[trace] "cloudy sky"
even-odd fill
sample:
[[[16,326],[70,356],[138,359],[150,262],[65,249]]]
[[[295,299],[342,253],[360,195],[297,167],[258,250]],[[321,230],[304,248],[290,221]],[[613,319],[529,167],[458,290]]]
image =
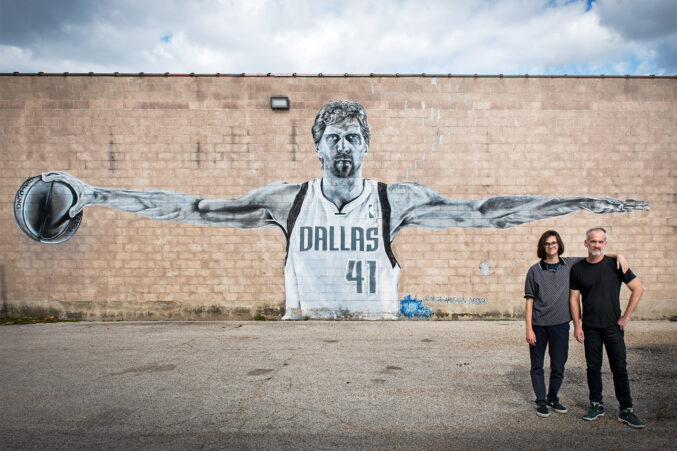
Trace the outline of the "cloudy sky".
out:
[[[677,75],[677,0],[345,0],[338,2],[311,0],[0,0],[0,72],[80,72],[213,73],[386,74],[496,74]]]

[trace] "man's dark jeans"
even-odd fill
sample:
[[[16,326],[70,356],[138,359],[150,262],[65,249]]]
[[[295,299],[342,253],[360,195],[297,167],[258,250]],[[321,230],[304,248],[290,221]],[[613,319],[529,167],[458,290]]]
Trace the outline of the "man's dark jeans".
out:
[[[546,402],[559,402],[558,393],[563,381],[564,371],[565,365],[568,357],[569,339],[569,322],[551,326],[542,326],[534,325],[533,330],[536,337],[536,342],[535,346],[530,346],[531,368],[531,378],[537,404],[546,404]],[[543,367],[546,347],[548,345],[550,360],[550,369],[549,388],[546,397],[546,392]]]
[[[616,325],[608,328],[583,328],[585,338],[584,344],[587,367],[587,376],[589,391],[589,400],[595,402],[602,402],[602,393],[603,387],[602,383],[601,368],[603,360],[602,348],[605,347],[613,377],[615,392],[621,410],[632,407],[632,402],[626,360],[626,349],[624,341],[624,332]]]

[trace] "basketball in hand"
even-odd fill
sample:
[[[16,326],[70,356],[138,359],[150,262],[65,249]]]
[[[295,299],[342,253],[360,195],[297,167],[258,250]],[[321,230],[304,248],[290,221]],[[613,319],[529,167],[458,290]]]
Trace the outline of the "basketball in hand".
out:
[[[25,181],[18,191],[15,197],[14,211],[15,217],[20,229],[33,240],[45,243],[60,243],[66,241],[74,235],[82,219],[82,212],[71,218],[68,211],[77,203],[77,196],[74,190],[67,184],[58,181],[44,182],[40,176],[36,176]]]

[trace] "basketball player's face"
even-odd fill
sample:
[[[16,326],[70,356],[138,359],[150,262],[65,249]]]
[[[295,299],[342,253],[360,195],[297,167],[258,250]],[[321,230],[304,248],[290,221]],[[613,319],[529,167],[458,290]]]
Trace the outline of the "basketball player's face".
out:
[[[317,145],[317,152],[323,164],[323,170],[329,170],[332,175],[341,178],[347,178],[355,176],[361,167],[363,159],[366,154],[368,149],[358,124],[336,124],[327,126],[322,137]]]

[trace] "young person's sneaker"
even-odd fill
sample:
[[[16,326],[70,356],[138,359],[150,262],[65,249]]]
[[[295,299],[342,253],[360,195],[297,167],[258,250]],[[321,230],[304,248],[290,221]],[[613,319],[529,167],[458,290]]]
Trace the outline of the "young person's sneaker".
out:
[[[646,426],[639,419],[635,414],[633,408],[627,408],[620,411],[618,418],[619,421],[627,424],[631,427],[636,428],[643,428]]]
[[[591,402],[587,413],[583,418],[584,420],[591,421],[596,419],[601,416],[604,416],[605,412],[603,404],[598,402]]]
[[[567,413],[568,411],[564,406],[557,401],[552,401],[547,404],[552,410],[553,410],[558,413],[563,414]]]
[[[547,417],[550,415],[549,410],[546,404],[538,404],[536,411],[537,415],[541,417]]]

